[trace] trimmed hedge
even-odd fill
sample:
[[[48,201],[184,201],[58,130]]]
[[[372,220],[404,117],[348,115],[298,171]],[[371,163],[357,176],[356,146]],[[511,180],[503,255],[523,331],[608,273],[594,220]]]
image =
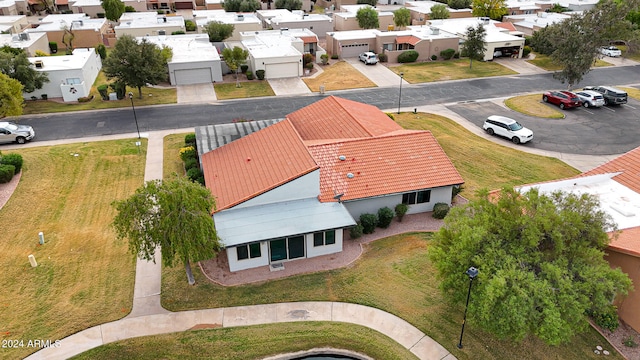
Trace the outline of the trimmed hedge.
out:
[[[23,159],[21,155],[19,154],[13,153],[9,153],[11,154],[3,155],[0,159],[0,164],[3,165],[12,165],[15,167],[14,172],[15,170],[14,174],[18,174],[20,172],[23,165]]]
[[[401,222],[404,216],[407,212],[409,208],[407,204],[400,203],[395,206],[395,212],[399,222]]]
[[[191,146],[187,146],[180,149],[179,154],[182,161],[185,162],[189,159],[197,159],[197,153],[195,147]]]
[[[370,234],[375,232],[375,228],[377,224],[377,216],[374,214],[365,213],[365,214],[360,215],[360,224],[362,225],[364,234]]]
[[[184,141],[186,146],[193,146],[195,149],[196,141],[196,137],[195,133],[188,133],[190,134],[186,134],[185,137]]]
[[[265,76],[265,71],[264,69],[260,69],[256,71],[255,74],[258,80],[264,80]]]
[[[437,219],[444,219],[444,218],[448,213],[449,209],[449,205],[445,203],[437,203],[434,205],[433,212],[433,217]]]
[[[253,80],[254,78],[253,72],[251,71],[246,71],[246,76],[248,80]]]
[[[524,46],[523,51],[523,55],[521,56],[526,57],[531,53],[532,49],[530,46]]]
[[[445,60],[449,60],[455,55],[456,51],[453,49],[449,48],[440,52],[440,56]]]
[[[196,182],[200,182],[198,183],[204,184],[204,177],[203,173],[200,169],[196,168],[192,168],[187,171],[187,176],[191,181]]]
[[[193,158],[190,158],[185,161],[184,162],[184,167],[187,172],[192,169],[195,168],[197,169],[198,167],[198,160]]]
[[[377,217],[378,217],[377,226],[381,228],[388,228],[392,221],[395,215],[394,211],[388,207],[383,207],[378,210]]]
[[[378,58],[380,62],[386,63],[388,60],[388,55],[385,53],[380,53],[382,54],[378,54]]]
[[[240,67],[240,69],[241,73],[245,74],[247,71],[249,67],[247,64],[242,64]]]
[[[4,164],[0,165],[0,183],[7,183],[12,180],[12,179],[15,174],[15,167],[12,165],[7,164]]]
[[[349,232],[350,236],[351,239],[355,239],[360,238],[363,234],[363,227],[359,221],[354,227],[350,228]]]
[[[110,87],[106,84],[102,84],[97,87],[97,89],[102,99],[102,100],[106,101],[109,100],[108,95],[108,89]]]
[[[408,50],[401,53],[398,57],[398,62],[401,63],[406,63],[415,62],[420,54],[417,51],[413,50]]]

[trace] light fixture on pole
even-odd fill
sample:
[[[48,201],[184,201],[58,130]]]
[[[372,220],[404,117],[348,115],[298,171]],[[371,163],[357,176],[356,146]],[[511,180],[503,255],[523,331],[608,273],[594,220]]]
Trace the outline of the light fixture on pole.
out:
[[[471,290],[473,279],[478,275],[479,271],[476,267],[471,267],[464,273],[469,276],[470,281],[469,286],[464,315],[459,343],[457,346],[460,349],[464,348],[463,347],[462,340],[463,339],[464,327],[465,327],[467,311],[470,297]]]
[[[129,98],[131,101],[132,108],[137,132],[139,140],[141,137],[138,124],[136,113],[133,100],[133,93],[131,92],[128,93]]]
[[[404,73],[402,72],[398,75],[400,75],[400,85],[399,90],[398,107],[398,112],[396,113],[400,114],[401,101],[402,89],[402,85]]]

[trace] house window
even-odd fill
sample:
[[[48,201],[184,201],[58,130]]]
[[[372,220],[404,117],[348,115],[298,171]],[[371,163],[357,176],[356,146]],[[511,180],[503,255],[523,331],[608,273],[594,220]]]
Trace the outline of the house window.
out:
[[[238,260],[243,260],[251,258],[257,258],[261,257],[261,250],[260,243],[251,243],[253,244],[243,245],[236,247],[237,255]]]
[[[335,244],[335,230],[328,230],[330,231],[320,232],[314,233],[314,247],[329,245]]]
[[[421,191],[408,193],[403,194],[402,203],[405,204],[410,205],[417,204],[426,203],[430,201],[430,194],[431,190],[425,190]]]
[[[392,51],[394,50],[394,45],[393,43],[389,43],[387,44],[383,44],[383,50]]]
[[[81,82],[79,78],[67,78],[66,80],[66,84],[69,85],[81,84]]]

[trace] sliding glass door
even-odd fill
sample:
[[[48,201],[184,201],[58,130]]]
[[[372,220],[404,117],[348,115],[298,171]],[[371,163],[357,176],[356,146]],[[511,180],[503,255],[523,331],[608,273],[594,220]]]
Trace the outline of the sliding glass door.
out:
[[[271,240],[269,243],[270,249],[270,261],[274,262],[282,260],[293,259],[305,257],[305,246],[304,235],[287,238],[283,238]]]

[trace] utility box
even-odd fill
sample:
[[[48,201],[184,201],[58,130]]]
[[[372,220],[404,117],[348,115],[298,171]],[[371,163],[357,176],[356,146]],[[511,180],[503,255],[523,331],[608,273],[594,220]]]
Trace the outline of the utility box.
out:
[[[117,93],[113,92],[111,93],[109,93],[109,101],[113,101],[118,100],[117,97]]]

